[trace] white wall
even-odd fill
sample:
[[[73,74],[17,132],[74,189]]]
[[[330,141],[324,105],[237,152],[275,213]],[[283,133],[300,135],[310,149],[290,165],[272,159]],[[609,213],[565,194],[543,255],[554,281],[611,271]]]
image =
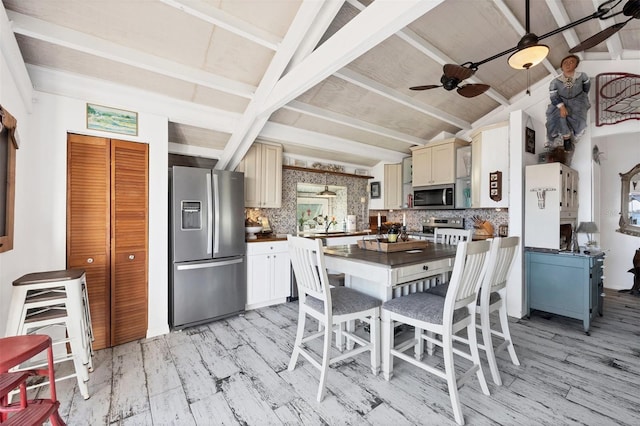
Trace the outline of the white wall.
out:
[[[2,264],[1,283],[3,307],[6,294],[10,293],[11,282],[25,273],[40,271],[66,269],[66,144],[67,132],[110,137],[149,144],[149,240],[148,337],[168,332],[168,217],[167,202],[168,180],[167,171],[168,121],[166,117],[138,111],[139,132],[137,137],[86,130],[86,100],[74,99],[35,91],[33,111],[28,124],[29,137],[22,137],[22,145],[19,150],[16,171],[16,214],[14,251],[0,255]],[[114,104],[112,100],[92,99],[88,101],[131,110],[127,105]],[[0,321],[5,321],[6,315],[0,315]]]
[[[620,216],[621,200],[620,173],[626,173],[640,162],[640,133],[621,135],[599,138],[595,141],[605,157],[601,159],[601,179],[600,234],[595,234],[595,238],[600,244],[601,248],[607,252],[607,256],[605,260],[605,287],[615,289],[630,289],[633,284],[633,275],[626,271],[632,267],[632,260],[636,249],[640,248],[640,237],[627,235],[615,232],[619,227],[618,223]]]

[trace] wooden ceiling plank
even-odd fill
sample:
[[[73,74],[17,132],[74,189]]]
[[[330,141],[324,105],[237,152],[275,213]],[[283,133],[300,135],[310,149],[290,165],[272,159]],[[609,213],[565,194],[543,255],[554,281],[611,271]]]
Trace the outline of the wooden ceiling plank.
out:
[[[169,6],[173,7],[193,16],[217,26],[272,50],[277,50],[281,41],[280,37],[269,33],[215,7],[198,0],[159,0]]]
[[[259,136],[261,138],[278,141],[293,143],[310,147],[316,149],[320,148],[337,152],[342,152],[362,156],[365,152],[367,157],[375,158],[385,162],[398,163],[402,161],[408,154],[377,147],[337,137],[284,125],[270,122],[265,124]]]
[[[99,57],[122,63],[166,76],[193,83],[245,98],[251,99],[255,90],[254,86],[233,80],[155,56],[83,33],[56,25],[22,14],[8,11],[9,18],[13,23],[13,29],[14,33],[66,47]]]
[[[403,142],[413,146],[425,145],[428,141],[361,120],[311,105],[294,100],[283,106],[283,108],[332,122],[361,130]]]
[[[433,107],[417,101],[413,98],[379,83],[367,77],[347,68],[343,69],[333,74],[335,76],[351,83],[389,99],[393,101],[435,118],[453,125],[465,130],[470,128],[471,124],[459,118]]]
[[[330,38],[321,45],[301,63],[278,81],[270,95],[269,100],[264,106],[263,114],[268,115],[343,67],[354,59],[378,44],[442,2],[442,0],[410,0],[399,2],[388,0],[378,0],[373,3]]]
[[[323,3],[313,0],[305,0],[300,7],[287,33],[275,54],[262,79],[238,126],[234,131],[222,155],[216,165],[216,169],[231,170],[236,168],[267,121],[270,114],[264,114],[264,105],[269,95],[278,82],[284,71],[322,7]]]

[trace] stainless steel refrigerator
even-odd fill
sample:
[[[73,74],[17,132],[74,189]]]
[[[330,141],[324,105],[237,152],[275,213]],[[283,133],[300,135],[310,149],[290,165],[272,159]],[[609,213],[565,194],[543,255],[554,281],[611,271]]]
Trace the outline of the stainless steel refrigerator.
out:
[[[173,166],[170,185],[170,249],[171,273],[169,289],[169,315],[171,328],[181,328],[207,322],[242,312],[246,303],[246,284],[244,214],[244,173],[188,167]]]

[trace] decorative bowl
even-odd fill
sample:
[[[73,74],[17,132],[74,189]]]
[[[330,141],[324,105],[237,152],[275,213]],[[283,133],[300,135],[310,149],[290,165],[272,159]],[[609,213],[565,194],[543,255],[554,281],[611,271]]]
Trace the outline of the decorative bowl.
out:
[[[247,234],[247,239],[251,240],[256,239],[257,239],[256,233],[260,232],[263,228],[262,226],[248,226],[244,228]]]

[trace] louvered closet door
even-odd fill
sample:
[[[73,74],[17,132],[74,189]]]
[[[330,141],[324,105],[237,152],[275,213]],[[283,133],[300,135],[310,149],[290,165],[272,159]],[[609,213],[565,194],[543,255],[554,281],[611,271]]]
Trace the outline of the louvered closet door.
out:
[[[94,350],[110,346],[109,328],[111,306],[110,293],[110,139],[69,134],[67,145],[67,268],[83,268],[86,272],[94,339]]]
[[[111,345],[117,345],[145,337],[147,329],[148,279],[147,271],[148,211],[148,144],[112,140],[111,145],[111,272],[112,276],[111,297],[112,306],[111,317]]]

